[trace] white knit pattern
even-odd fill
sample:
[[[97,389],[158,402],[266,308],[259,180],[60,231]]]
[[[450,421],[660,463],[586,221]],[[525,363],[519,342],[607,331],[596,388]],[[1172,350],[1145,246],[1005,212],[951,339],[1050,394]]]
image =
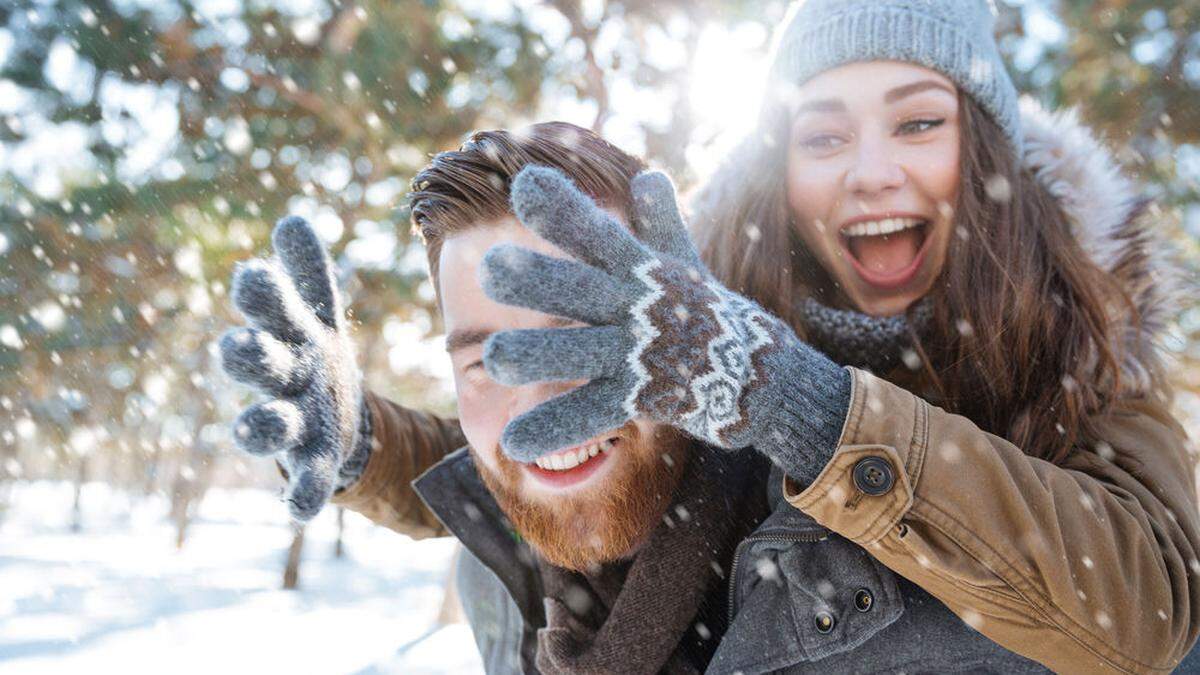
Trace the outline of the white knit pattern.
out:
[[[722,430],[740,421],[743,415],[739,405],[742,392],[748,387],[754,378],[752,358],[755,353],[773,342],[771,336],[757,319],[770,320],[756,315],[761,313],[755,306],[729,293],[719,285],[709,282],[707,287],[720,299],[709,306],[721,327],[721,334],[707,345],[709,372],[693,380],[690,387],[698,408],[684,419],[685,427],[694,433],[710,440],[720,439]]]
[[[651,377],[642,362],[642,356],[654,340],[661,334],[648,317],[648,309],[665,294],[661,284],[653,277],[652,272],[662,266],[661,261],[653,257],[634,267],[633,274],[649,288],[629,309],[633,320],[632,328],[636,341],[634,347],[627,355],[627,363],[636,380],[624,402],[625,411],[631,418],[640,415],[635,404],[641,391],[650,381]]]

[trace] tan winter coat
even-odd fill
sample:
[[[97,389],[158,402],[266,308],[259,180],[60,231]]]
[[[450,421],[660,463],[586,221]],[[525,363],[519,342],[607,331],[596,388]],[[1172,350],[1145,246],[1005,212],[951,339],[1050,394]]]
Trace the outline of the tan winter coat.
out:
[[[1032,457],[1005,440],[912,394],[922,386],[902,367],[885,379],[853,367],[851,406],[836,452],[815,483],[802,490],[785,479],[785,499],[825,526],[865,548],[883,564],[927,590],[971,626],[1000,645],[1063,673],[1170,673],[1192,646],[1200,630],[1200,533],[1193,457],[1185,430],[1171,414],[1169,394],[1151,389],[1146,360],[1156,358],[1154,342],[1167,312],[1167,288],[1151,218],[1138,212],[1133,185],[1120,175],[1108,152],[1071,116],[1052,116],[1026,103],[1023,113],[1027,139],[1026,162],[1051,189],[1072,217],[1085,250],[1128,287],[1143,313],[1142,328],[1128,330],[1131,350],[1123,372],[1134,384],[1119,409],[1099,422],[1104,442],[1091,451],[1076,452],[1060,467]],[[390,528],[417,538],[445,533],[408,484],[441,457],[465,444],[456,424],[371,397],[377,444],[363,478],[333,500]]]

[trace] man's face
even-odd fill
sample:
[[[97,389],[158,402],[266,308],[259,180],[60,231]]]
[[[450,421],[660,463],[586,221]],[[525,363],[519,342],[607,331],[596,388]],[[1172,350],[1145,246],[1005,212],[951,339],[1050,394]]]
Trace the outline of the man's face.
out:
[[[488,248],[500,243],[511,243],[552,256],[567,258],[566,254],[510,217],[454,235],[445,241],[439,257],[439,289],[455,378],[460,422],[483,480],[518,531],[545,558],[556,565],[579,570],[634,553],[662,517],[683,470],[688,442],[674,429],[639,419],[541,459],[540,463],[519,463],[502,452],[499,438],[508,421],[553,397],[586,382],[539,382],[510,388],[491,380],[482,363],[483,341],[494,332],[515,329],[555,328],[582,325],[578,322],[492,301],[483,291],[478,278],[479,263]]]

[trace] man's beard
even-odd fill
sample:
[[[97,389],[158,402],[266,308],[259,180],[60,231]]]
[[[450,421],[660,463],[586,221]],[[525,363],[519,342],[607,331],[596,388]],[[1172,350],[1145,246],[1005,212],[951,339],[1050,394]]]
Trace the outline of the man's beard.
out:
[[[609,462],[620,460],[596,486],[589,486],[584,492],[537,500],[528,499],[519,493],[523,473],[519,464],[496,449],[499,471],[493,472],[476,456],[475,463],[485,484],[517,531],[547,561],[560,567],[581,571],[631,555],[641,546],[662,517],[670,503],[690,455],[688,451],[691,441],[679,431],[665,425],[657,426],[652,437],[645,437],[631,421],[617,431],[620,441],[611,452],[623,455],[610,457]]]

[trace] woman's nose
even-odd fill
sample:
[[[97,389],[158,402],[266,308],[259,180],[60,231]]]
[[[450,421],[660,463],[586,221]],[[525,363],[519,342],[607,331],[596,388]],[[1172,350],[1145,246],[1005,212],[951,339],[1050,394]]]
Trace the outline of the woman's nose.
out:
[[[879,140],[863,139],[858,145],[853,162],[845,176],[846,188],[850,193],[864,197],[899,188],[905,182],[906,174],[885,142]]]

